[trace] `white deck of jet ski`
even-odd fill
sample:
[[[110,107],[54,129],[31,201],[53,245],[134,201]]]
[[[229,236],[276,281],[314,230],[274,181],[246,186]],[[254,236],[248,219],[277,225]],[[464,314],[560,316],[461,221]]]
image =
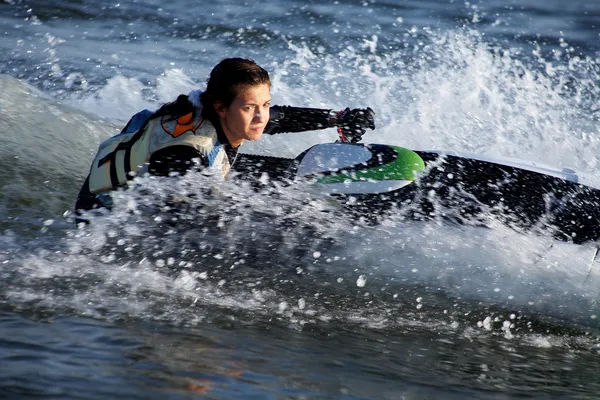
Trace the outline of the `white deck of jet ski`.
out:
[[[296,175],[299,178],[304,178],[317,176],[324,173],[341,171],[346,167],[351,167],[357,164],[365,163],[373,157],[373,153],[363,146],[354,146],[352,145],[342,146],[338,143],[326,143],[310,148],[305,154],[297,168]],[[357,181],[352,179],[348,179],[343,182],[333,183],[315,183],[314,188],[320,192],[334,194],[376,194],[390,192],[397,190],[411,183],[413,180],[401,180],[395,179],[376,180],[366,179]]]

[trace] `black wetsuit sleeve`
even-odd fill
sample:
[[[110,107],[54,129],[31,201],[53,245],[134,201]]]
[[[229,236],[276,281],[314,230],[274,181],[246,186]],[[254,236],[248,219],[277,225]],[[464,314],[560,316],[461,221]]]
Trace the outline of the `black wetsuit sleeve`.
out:
[[[330,122],[332,110],[309,108],[305,108],[286,106],[272,106],[270,109],[270,117],[269,121],[263,133],[270,135],[287,132],[298,132],[323,129],[331,127]]]
[[[153,175],[162,176],[168,176],[174,173],[183,175],[191,169],[200,170],[208,165],[208,159],[192,147],[182,145],[180,146],[170,146],[153,153],[149,161],[148,172]]]

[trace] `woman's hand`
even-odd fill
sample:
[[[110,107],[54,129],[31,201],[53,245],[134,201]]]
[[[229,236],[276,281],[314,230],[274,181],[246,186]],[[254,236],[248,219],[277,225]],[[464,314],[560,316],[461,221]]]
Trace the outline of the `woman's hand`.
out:
[[[351,143],[356,143],[361,140],[367,129],[375,129],[375,124],[374,120],[375,114],[373,110],[369,107],[365,109],[352,109],[348,108],[338,113],[335,125],[342,130],[340,133],[344,140]]]

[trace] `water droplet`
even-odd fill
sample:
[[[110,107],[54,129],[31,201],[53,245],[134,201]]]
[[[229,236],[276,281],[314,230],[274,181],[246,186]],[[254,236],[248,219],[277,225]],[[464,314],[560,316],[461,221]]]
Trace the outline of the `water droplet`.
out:
[[[366,283],[366,277],[365,279],[364,275],[360,275],[356,282],[357,286],[360,287],[364,287]]]

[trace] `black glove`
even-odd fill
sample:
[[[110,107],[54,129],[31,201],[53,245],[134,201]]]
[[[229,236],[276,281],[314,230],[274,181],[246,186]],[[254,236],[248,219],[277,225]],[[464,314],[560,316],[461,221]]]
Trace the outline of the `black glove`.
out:
[[[353,109],[347,108],[339,113],[338,112],[336,124],[341,130],[340,134],[342,138],[342,141],[346,141],[352,143],[356,143],[360,141],[365,133],[367,128],[375,129],[375,124],[374,120],[375,114],[373,110],[369,107],[365,109]]]

